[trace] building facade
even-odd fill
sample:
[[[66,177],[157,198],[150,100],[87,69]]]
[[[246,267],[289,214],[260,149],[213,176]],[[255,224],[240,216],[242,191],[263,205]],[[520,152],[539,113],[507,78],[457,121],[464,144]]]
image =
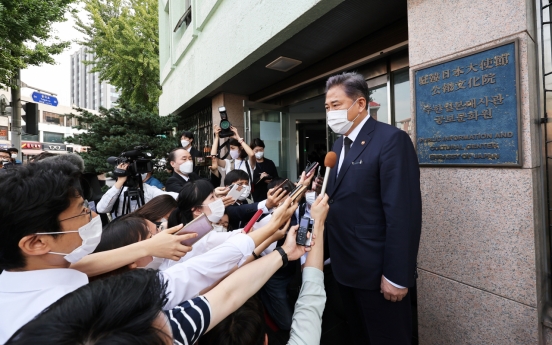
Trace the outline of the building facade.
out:
[[[84,64],[84,61],[93,61],[93,54],[88,52],[86,47],[82,47],[71,55],[71,104],[77,107],[99,111],[100,106],[108,109],[113,107],[119,96],[116,88],[105,81],[100,81],[98,72],[91,73],[93,66]]]
[[[552,299],[550,201],[548,152],[552,134],[548,117],[552,72],[550,36],[551,7],[547,0],[456,0],[389,0],[385,1],[341,0],[266,1],[242,0],[177,1],[159,0],[160,38],[160,79],[163,90],[159,103],[160,115],[179,114],[185,129],[194,130],[204,138],[197,149],[209,146],[212,135],[210,125],[220,122],[218,108],[225,105],[230,121],[248,141],[259,136],[266,144],[265,156],[275,161],[281,177],[296,178],[308,160],[325,155],[336,138],[327,127],[324,106],[325,81],[329,76],[349,70],[363,74],[370,90],[371,117],[409,132],[420,156],[423,205],[423,229],[418,259],[417,302],[417,337],[420,344],[552,344]],[[424,147],[430,150],[425,162]],[[490,136],[488,142],[476,141]],[[421,136],[426,130],[432,137]]]

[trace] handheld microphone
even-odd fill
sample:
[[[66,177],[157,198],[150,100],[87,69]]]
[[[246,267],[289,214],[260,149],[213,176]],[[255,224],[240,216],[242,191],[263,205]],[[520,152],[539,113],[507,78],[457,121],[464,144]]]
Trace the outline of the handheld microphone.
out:
[[[326,168],[326,170],[320,195],[324,195],[327,187],[327,183],[330,175],[330,170],[336,165],[337,161],[337,155],[335,152],[331,151],[327,153],[325,157],[324,164]]]

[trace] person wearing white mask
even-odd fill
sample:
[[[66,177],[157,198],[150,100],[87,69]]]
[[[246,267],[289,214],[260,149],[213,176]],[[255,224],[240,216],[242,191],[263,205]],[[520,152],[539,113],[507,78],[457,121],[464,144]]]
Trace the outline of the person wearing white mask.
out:
[[[104,194],[96,206],[97,213],[111,213],[113,219],[114,219],[124,214],[123,206],[124,204],[124,196],[125,192],[128,188],[125,184],[127,180],[127,176],[122,176],[117,179],[115,184]],[[177,192],[164,191],[144,183],[143,185],[144,199],[144,203],[148,203],[152,199],[160,195],[171,195],[175,200],[178,196]],[[130,199],[130,212],[137,210],[140,206],[136,200]],[[124,163],[118,165],[117,168],[125,170],[128,168],[128,164]]]
[[[255,153],[256,165],[254,172],[253,182],[255,187],[252,195],[254,201],[261,201],[267,199],[268,185],[273,179],[279,179],[278,171],[273,161],[264,156],[265,144],[259,137],[252,140],[252,141],[250,146]]]
[[[234,134],[230,139],[228,143],[229,153],[230,158],[224,159],[220,159],[218,154],[219,140],[219,133],[221,132],[221,128],[215,124],[214,129],[215,138],[212,146],[211,155],[218,157],[217,160],[218,166],[227,174],[233,170],[241,170],[247,173],[250,181],[250,185],[253,185],[253,173],[256,168],[256,159],[255,154],[249,145],[240,137],[236,128],[232,126],[231,129]]]
[[[193,160],[194,167],[194,171],[195,173],[199,173],[198,169],[200,168],[195,165],[195,161],[196,157],[201,157],[202,155],[200,151],[196,148],[193,146],[194,140],[194,136],[193,132],[187,131],[183,131],[182,133],[181,131],[181,136],[180,140],[182,147],[188,151],[191,155]]]
[[[141,174],[142,182],[149,185],[157,188],[161,190],[164,190],[165,186],[159,180],[153,176],[152,172],[146,172],[148,173],[143,173]]]
[[[168,161],[173,170],[173,174],[166,182],[165,187],[166,191],[179,193],[187,182],[199,180],[201,178],[194,171],[193,156],[185,148],[176,148],[169,153]],[[220,185],[220,178],[214,174],[211,174],[211,182],[215,185]]]

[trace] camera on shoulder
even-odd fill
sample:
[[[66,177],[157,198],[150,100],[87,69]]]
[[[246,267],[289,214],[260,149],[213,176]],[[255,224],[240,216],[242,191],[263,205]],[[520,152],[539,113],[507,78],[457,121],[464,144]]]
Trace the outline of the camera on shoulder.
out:
[[[151,147],[145,145],[134,146],[133,150],[123,152],[117,157],[108,157],[107,162],[115,166],[113,174],[118,177],[122,177],[126,176],[133,177],[140,174],[151,172],[153,171],[153,164],[152,160],[153,156],[150,152],[143,152]],[[126,170],[118,168],[118,165],[125,163],[129,164]]]

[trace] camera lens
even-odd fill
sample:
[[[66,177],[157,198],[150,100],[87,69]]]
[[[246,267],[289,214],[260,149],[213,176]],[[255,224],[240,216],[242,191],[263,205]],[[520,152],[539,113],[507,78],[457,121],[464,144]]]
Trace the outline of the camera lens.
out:
[[[230,123],[231,122],[227,121],[224,120],[220,122],[220,125],[221,129],[225,130],[230,128]]]

